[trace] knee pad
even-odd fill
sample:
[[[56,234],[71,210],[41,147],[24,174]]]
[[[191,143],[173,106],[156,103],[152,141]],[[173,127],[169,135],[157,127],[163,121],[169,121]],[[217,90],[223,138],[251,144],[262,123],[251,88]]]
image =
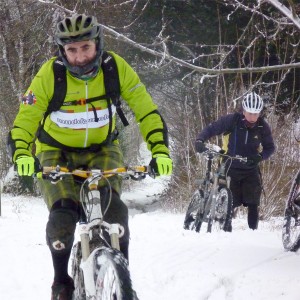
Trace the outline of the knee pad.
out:
[[[55,208],[50,211],[49,218],[46,228],[46,240],[51,252],[58,253],[62,254],[71,250],[74,240],[74,234],[76,226],[78,219],[78,212],[74,210],[66,208]]]

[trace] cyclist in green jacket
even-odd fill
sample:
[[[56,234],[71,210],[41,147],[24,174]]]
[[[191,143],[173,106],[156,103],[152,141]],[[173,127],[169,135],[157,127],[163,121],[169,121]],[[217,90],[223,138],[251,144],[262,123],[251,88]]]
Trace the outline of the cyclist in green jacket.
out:
[[[63,65],[67,68],[66,77],[67,86],[64,102],[71,105],[61,106],[60,110],[45,115],[50,100],[54,93],[54,79],[53,65],[56,61],[54,57],[43,65],[33,80],[24,96],[9,136],[8,142],[13,161],[17,166],[19,176],[30,176],[34,173],[36,159],[32,153],[33,142],[37,136],[35,143],[35,154],[42,166],[65,166],[110,169],[123,166],[123,157],[118,143],[115,116],[116,109],[109,99],[101,99],[90,103],[85,100],[105,95],[105,89],[103,71],[101,67],[103,51],[103,37],[101,27],[95,17],[82,14],[68,17],[58,23],[55,37]],[[60,181],[55,185],[46,180],[40,180],[40,186],[49,210],[49,218],[46,228],[46,236],[52,257],[54,269],[54,281],[52,287],[52,299],[71,300],[74,287],[73,281],[68,274],[68,263],[74,238],[74,234],[79,212],[79,189],[75,182],[71,180]],[[169,155],[167,132],[166,126],[151,97],[135,72],[122,58],[113,52],[109,52],[116,62],[119,76],[121,95],[135,114],[136,120],[139,124],[141,133],[152,155],[150,165],[158,175],[170,175],[172,171],[172,161]],[[119,223],[124,226],[126,233],[120,242],[121,250],[128,259],[129,234],[128,221],[128,210],[125,204],[120,200],[121,184],[120,180],[116,175],[109,179],[113,189],[113,197],[112,202],[105,216],[106,221]],[[102,187],[100,192],[105,193],[106,188]],[[74,100],[78,100],[77,105],[73,105]],[[40,123],[44,125],[39,128]]]

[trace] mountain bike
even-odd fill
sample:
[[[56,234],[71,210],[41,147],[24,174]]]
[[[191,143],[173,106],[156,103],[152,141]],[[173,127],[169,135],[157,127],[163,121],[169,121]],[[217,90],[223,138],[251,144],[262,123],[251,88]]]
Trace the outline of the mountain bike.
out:
[[[284,213],[284,217],[282,233],[282,239],[283,245],[285,250],[295,252],[300,248],[300,171],[299,171],[294,179],[287,199]]]
[[[147,175],[155,177],[149,166],[126,167],[103,171],[97,169],[89,170],[76,169],[71,171],[63,167],[57,166],[55,167],[43,167],[42,171],[38,177],[45,179],[50,179],[54,184],[59,180],[63,180],[64,177],[71,176],[75,178],[80,178],[81,185],[80,194],[80,201],[83,213],[80,217],[78,231],[79,231],[80,241],[73,246],[71,259],[72,263],[71,268],[72,277],[74,281],[75,288],[72,300],[138,300],[135,292],[132,287],[132,284],[128,267],[128,262],[120,250],[119,243],[119,239],[124,233],[124,228],[119,224],[111,224],[102,220],[109,206],[111,200],[112,192],[108,177],[115,175],[120,176],[125,179],[130,179],[139,180],[144,179]],[[100,180],[105,180],[109,189],[109,197],[107,205],[103,203],[98,186]],[[107,241],[104,236],[104,231],[108,232],[110,236],[110,241]]]
[[[193,194],[184,219],[184,229],[194,230],[199,233],[203,222],[207,222],[207,232],[211,232],[213,225],[217,228],[226,231],[231,231],[232,208],[233,202],[232,194],[229,188],[230,184],[230,178],[227,174],[225,165],[226,163],[230,165],[230,161],[235,159],[246,162],[247,158],[238,156],[234,157],[222,153],[221,148],[215,145],[206,144],[207,150],[201,154],[207,159],[206,171],[205,176],[197,182],[198,186],[196,190]]]

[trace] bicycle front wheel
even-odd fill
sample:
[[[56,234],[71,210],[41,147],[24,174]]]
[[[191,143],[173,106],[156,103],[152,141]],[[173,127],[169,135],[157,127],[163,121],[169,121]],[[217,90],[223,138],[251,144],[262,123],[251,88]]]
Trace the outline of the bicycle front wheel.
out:
[[[300,210],[299,206],[295,205],[294,201],[300,199],[300,172],[299,172],[290,191],[284,214],[283,228],[282,233],[282,239],[283,245],[285,250],[295,252],[300,248]]]
[[[136,295],[132,287],[130,275],[128,268],[128,263],[121,252],[117,250],[108,248],[103,248],[98,251],[95,256],[95,277],[96,295],[96,300],[137,300]]]
[[[204,193],[202,189],[199,190],[197,189],[192,196],[191,201],[189,205],[185,216],[184,225],[184,229],[196,229],[195,224],[196,226],[195,222],[197,221],[197,227],[199,232],[202,222],[203,211],[204,205]]]
[[[216,222],[221,230],[227,231],[231,231],[232,212],[233,198],[231,191],[226,187],[221,187],[216,197],[215,210],[214,222]]]

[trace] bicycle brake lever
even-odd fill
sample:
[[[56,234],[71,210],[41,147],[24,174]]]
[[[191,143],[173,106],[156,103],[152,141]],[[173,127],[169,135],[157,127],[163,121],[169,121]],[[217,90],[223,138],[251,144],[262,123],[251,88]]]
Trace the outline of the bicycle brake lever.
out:
[[[130,176],[131,179],[137,181],[139,181],[145,179],[146,175],[147,174],[136,172],[135,174],[131,175]]]
[[[53,173],[49,172],[51,173],[47,176],[51,179],[51,183],[53,184],[57,184],[61,179],[62,181],[62,176],[58,173]]]

